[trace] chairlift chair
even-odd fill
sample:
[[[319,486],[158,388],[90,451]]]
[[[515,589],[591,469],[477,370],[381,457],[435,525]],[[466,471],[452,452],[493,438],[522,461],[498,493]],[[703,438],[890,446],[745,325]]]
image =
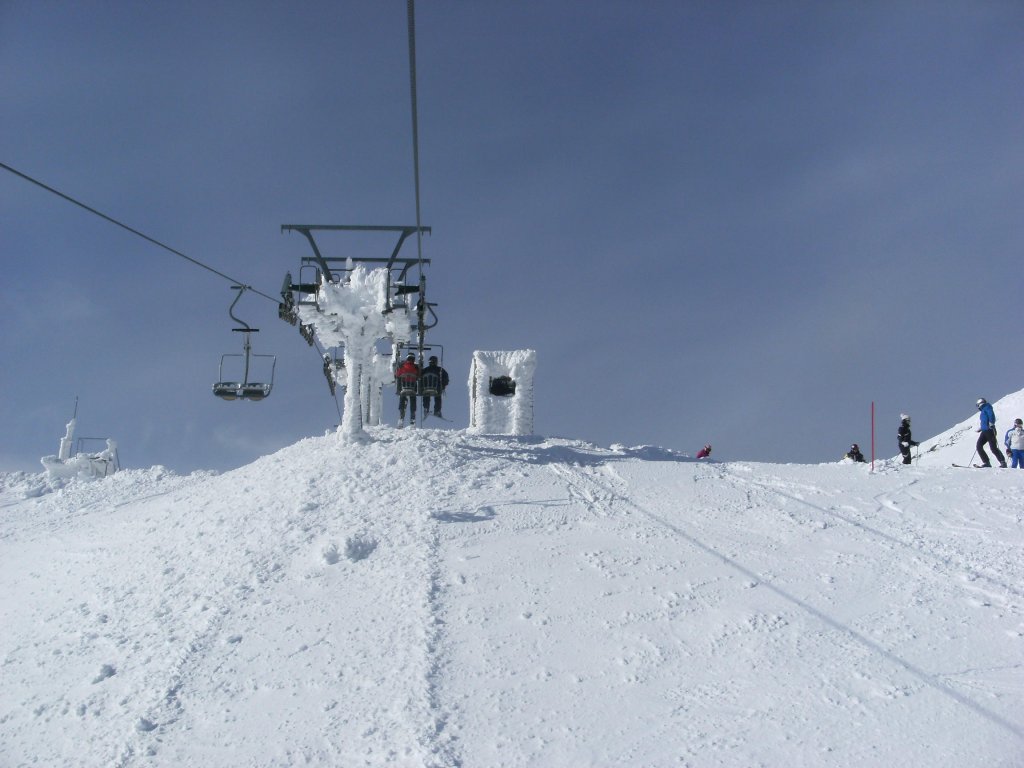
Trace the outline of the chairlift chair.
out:
[[[443,346],[438,344],[431,344],[420,347],[412,345],[399,345],[397,349],[398,360],[402,360],[409,353],[417,354],[420,368],[420,377],[415,380],[401,380],[396,378],[397,392],[399,396],[407,396],[430,397],[443,395],[443,384],[438,374],[423,374],[423,353],[437,351],[439,367],[443,368]]]
[[[256,401],[262,400],[271,393],[276,367],[276,355],[268,354],[256,354],[252,352],[250,334],[259,332],[258,328],[252,328],[242,320],[236,317],[233,312],[235,306],[247,288],[243,286],[232,286],[238,293],[229,309],[229,314],[234,321],[244,327],[232,328],[233,332],[244,333],[243,353],[229,353],[221,356],[218,380],[212,387],[213,394],[225,400],[246,399]],[[270,378],[268,382],[250,381],[250,372],[254,358],[270,358]],[[242,358],[242,380],[225,380],[224,375],[224,365],[227,358]]]
[[[396,391],[399,396],[408,396],[415,397],[418,393],[418,389],[419,379],[408,375],[402,377],[398,376],[396,371]]]
[[[439,397],[443,395],[443,383],[439,374],[430,373],[426,374],[421,372],[419,391],[420,396],[427,397]],[[443,349],[442,345],[432,344],[432,345],[422,347],[424,351],[430,351],[437,350],[438,364],[441,369],[444,369],[443,354]]]
[[[323,356],[323,373],[327,381],[331,395],[335,396],[337,386],[345,387],[345,368],[344,359],[339,359],[336,351],[333,357],[328,351]]]

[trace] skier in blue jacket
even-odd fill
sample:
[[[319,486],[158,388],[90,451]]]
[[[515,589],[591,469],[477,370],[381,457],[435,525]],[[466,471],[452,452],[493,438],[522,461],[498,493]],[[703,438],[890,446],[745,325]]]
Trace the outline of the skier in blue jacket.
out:
[[[981,467],[991,467],[990,462],[984,446],[989,445],[1001,468],[1006,468],[1005,458],[998,446],[996,435],[996,420],[993,407],[983,398],[979,398],[976,403],[980,413],[980,424],[977,430],[980,434],[976,446],[978,454],[982,462]]]

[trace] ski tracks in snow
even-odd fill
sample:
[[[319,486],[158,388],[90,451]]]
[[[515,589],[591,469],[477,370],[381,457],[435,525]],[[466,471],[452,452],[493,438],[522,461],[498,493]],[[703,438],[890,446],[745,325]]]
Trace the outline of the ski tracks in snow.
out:
[[[1024,673],[1015,652],[1021,639],[1020,506],[998,507],[1002,487],[943,498],[942,484],[929,481],[927,495],[909,471],[844,484],[859,467],[787,467],[689,461],[668,451],[605,450],[570,440],[475,437],[442,431],[381,429],[363,444],[346,445],[331,437],[312,439],[222,476],[134,480],[128,475],[11,505],[0,544],[9,556],[0,586],[18,597],[0,605],[11,619],[0,662],[6,688],[0,724],[20,750],[44,763],[147,766],[308,764],[424,768],[564,765],[775,764],[783,753],[825,766],[887,763],[910,752],[934,764],[965,763],[1023,735],[1013,709]]]
[[[27,556],[47,549],[47,535],[58,536],[62,561],[45,560],[21,571],[62,589],[79,571],[98,574],[68,593],[68,609],[38,616],[54,626],[53,638],[44,645],[6,644],[5,679],[23,685],[24,704],[2,718],[6,733],[30,733],[34,721],[61,721],[66,738],[36,742],[33,754],[51,764],[154,766],[309,763],[354,766],[401,765],[444,768],[460,764],[445,728],[447,717],[437,698],[443,627],[436,513],[460,490],[455,481],[438,490],[434,450],[423,435],[382,432],[379,439],[351,447],[327,438],[295,449],[305,454],[301,465],[289,459],[289,449],[225,475],[175,482],[160,492],[108,504],[119,477],[45,498],[50,513],[16,529]],[[82,687],[59,693],[45,682],[46,667],[64,667],[81,666]],[[102,739],[75,738],[98,717],[109,724]],[[280,735],[247,743],[237,734],[253,731]],[[75,632],[93,616],[94,631]],[[92,570],[98,558],[106,567]]]
[[[973,691],[967,679],[975,671],[989,678],[995,670],[928,671],[902,656],[898,647],[906,638],[897,634],[897,650],[890,647],[889,633],[872,624],[895,619],[900,630],[917,639],[904,617],[880,614],[856,629],[847,619],[836,618],[817,594],[797,594],[785,586],[786,575],[767,572],[749,564],[751,551],[791,549],[799,555],[804,545],[834,526],[850,525],[874,538],[883,549],[898,547],[914,549],[923,566],[912,573],[892,574],[892,585],[922,578],[951,582],[970,594],[981,579],[994,591],[984,590],[1012,618],[1022,616],[1020,587],[999,573],[1014,573],[1011,567],[992,573],[992,564],[1008,566],[1019,552],[1019,545],[993,546],[992,562],[984,567],[963,562],[954,543],[920,532],[921,517],[893,520],[893,514],[888,516],[889,531],[877,517],[869,521],[856,519],[865,506],[823,506],[804,497],[830,495],[812,484],[801,488],[777,478],[756,479],[748,474],[746,465],[680,464],[688,492],[681,499],[683,507],[666,515],[665,499],[641,501],[632,496],[627,484],[611,462],[599,467],[552,465],[552,469],[566,481],[571,496],[586,504],[596,514],[631,521],[633,538],[657,535],[648,531],[652,525],[681,539],[701,553],[724,564],[744,579],[745,587],[766,589],[821,628],[794,640],[792,651],[806,652],[808,639],[817,646],[816,653],[824,654],[823,640],[848,655],[862,655],[865,651],[911,677],[912,683],[881,686],[899,696],[929,688],[967,709],[994,726],[1024,742],[1024,726],[977,699],[989,686]],[[908,498],[932,512],[926,500],[913,493],[914,480],[879,494],[867,505],[876,511],[902,515],[897,499]],[[772,631],[787,626],[793,619],[776,612],[749,615],[747,629]],[[859,700],[834,690],[825,697],[860,709]],[[715,509],[718,516],[714,521],[703,520],[702,509]],[[1019,677],[1024,666],[1018,663],[1002,669]],[[819,579],[828,586],[836,579],[823,569]],[[836,553],[841,557],[865,557],[865,552]],[[795,583],[809,583],[806,573],[796,573]],[[876,552],[866,555],[878,563],[886,560]],[[978,541],[972,540],[969,552],[978,550]],[[734,512],[734,521],[721,518]],[[899,598],[894,588],[889,597]],[[750,519],[755,511],[761,520]],[[954,525],[947,521],[945,532]]]

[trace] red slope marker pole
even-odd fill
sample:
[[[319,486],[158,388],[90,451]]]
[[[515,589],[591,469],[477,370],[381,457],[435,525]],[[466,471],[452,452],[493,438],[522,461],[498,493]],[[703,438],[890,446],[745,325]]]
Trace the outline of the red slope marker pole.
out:
[[[871,471],[874,472],[875,452],[875,404],[873,400],[871,403],[871,454],[872,456]]]

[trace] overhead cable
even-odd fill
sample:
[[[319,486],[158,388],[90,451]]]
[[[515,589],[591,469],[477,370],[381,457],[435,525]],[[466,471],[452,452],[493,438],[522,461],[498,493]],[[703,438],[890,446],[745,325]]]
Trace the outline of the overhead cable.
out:
[[[416,221],[418,266],[421,277],[423,267],[421,217],[420,212],[420,194],[417,101],[416,72],[415,39],[415,19],[414,0],[407,0],[408,37],[410,78],[414,175]]]
[[[121,222],[30,176],[17,170],[6,164],[0,162],[0,167],[21,178],[44,189],[93,214],[185,260],[231,282],[242,286],[260,296],[276,303],[280,300],[255,289],[249,285],[191,257]]]

